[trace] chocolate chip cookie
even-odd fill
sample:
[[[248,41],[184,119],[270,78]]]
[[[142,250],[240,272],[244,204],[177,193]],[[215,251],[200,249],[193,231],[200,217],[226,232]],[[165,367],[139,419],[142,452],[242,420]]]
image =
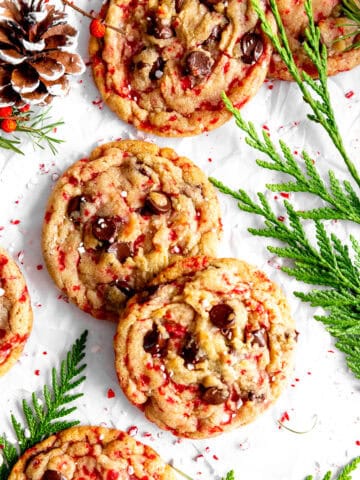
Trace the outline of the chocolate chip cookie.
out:
[[[8,480],[75,480],[86,479],[109,480],[175,480],[175,476],[170,466],[165,463],[153,449],[137,441],[122,431],[102,427],[88,426],[74,427],[57,433],[26,451],[15,465]]]
[[[179,156],[171,149],[140,141],[121,141],[104,145],[95,149],[89,159],[82,159],[69,168],[58,181],[48,201],[43,228],[43,250],[46,263],[51,275],[60,289],[83,310],[98,318],[117,320],[119,312],[128,299],[171,262],[179,258],[196,254],[214,255],[222,229],[219,206],[215,190],[205,177],[204,173],[187,158]]]
[[[321,34],[321,41],[326,46],[328,54],[328,74],[331,75],[351,69],[360,64],[360,48],[353,49],[352,45],[360,40],[356,26],[349,18],[343,16],[341,9],[341,0],[313,0],[312,4],[315,24],[319,27]],[[277,0],[277,4],[295,60],[299,68],[305,71],[312,76],[317,76],[317,72],[313,64],[304,52],[303,45],[305,38],[305,29],[308,25],[308,21],[304,6],[304,0]],[[272,57],[269,70],[269,77],[285,80],[293,80],[285,65],[275,51]]]
[[[5,250],[0,247],[0,375],[5,374],[14,364],[21,354],[32,327],[32,319],[33,319],[30,299],[24,277],[14,261]]]
[[[152,281],[148,290],[137,295],[130,300],[120,320],[114,342],[116,358],[115,364],[120,385],[130,401],[144,411],[145,415],[159,426],[183,437],[196,438],[212,437],[252,421],[275,401],[287,383],[287,379],[292,370],[292,357],[297,335],[287,302],[279,287],[262,272],[242,261],[235,259],[216,259],[202,256],[182,260],[164,270]]]
[[[102,10],[106,23],[122,30],[123,34],[108,28],[103,39],[91,38],[89,47],[94,78],[104,100],[120,118],[141,130],[159,135],[180,137],[202,133],[220,126],[231,117],[221,99],[221,93],[226,92],[236,107],[241,107],[258,91],[266,76],[272,50],[271,44],[261,31],[258,18],[249,1],[227,0],[157,0],[150,2],[135,0],[109,0]]]

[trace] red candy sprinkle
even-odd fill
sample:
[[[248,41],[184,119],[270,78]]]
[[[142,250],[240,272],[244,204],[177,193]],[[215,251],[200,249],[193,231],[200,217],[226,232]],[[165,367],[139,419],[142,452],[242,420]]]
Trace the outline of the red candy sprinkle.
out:
[[[114,398],[115,396],[115,392],[110,388],[109,387],[107,394],[107,398]]]
[[[38,376],[40,375],[40,369],[39,371],[38,369],[34,371],[34,374]]]
[[[346,93],[345,92],[345,97],[348,99],[350,99],[354,94],[355,93],[351,90],[349,91]]]
[[[127,431],[128,435],[133,436],[135,436],[138,432],[138,427],[136,426],[132,426],[130,427],[129,427]]]
[[[358,446],[360,446],[360,440],[358,440],[354,443]]]

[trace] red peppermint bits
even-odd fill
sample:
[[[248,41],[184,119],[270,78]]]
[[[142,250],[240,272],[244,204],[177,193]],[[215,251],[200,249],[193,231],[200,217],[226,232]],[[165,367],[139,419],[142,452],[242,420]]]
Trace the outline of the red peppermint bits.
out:
[[[90,28],[90,34],[96,38],[103,38],[105,34],[106,28],[104,24],[100,19],[93,19],[90,24],[89,30]]]
[[[10,133],[16,130],[17,124],[18,123],[14,120],[9,118],[6,118],[2,120],[0,125],[1,129],[7,133]]]

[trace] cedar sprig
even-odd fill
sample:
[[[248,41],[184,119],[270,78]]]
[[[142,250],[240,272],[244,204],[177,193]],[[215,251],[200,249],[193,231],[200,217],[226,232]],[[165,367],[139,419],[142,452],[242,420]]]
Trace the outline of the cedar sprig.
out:
[[[267,155],[271,161],[257,159],[256,163],[263,168],[284,173],[293,177],[295,181],[272,184],[265,184],[268,189],[275,192],[305,192],[318,196],[330,206],[297,212],[302,218],[321,219],[342,219],[360,223],[360,199],[349,181],[345,180],[341,183],[333,171],[328,171],[329,183],[329,189],[322,179],[320,174],[316,168],[311,157],[306,151],[302,151],[302,156],[304,160],[304,167],[301,167],[288,145],[283,141],[279,139],[280,154],[267,132],[263,130],[261,137],[257,132],[252,122],[246,122],[239,111],[233,106],[224,93],[222,97],[227,109],[233,114],[236,123],[247,135],[245,142],[253,148]]]
[[[339,39],[346,38],[353,36],[360,35],[360,2],[357,0],[342,0],[342,13],[351,20],[354,22],[350,26],[354,27],[353,31],[347,35],[339,37]],[[353,49],[360,48],[360,37],[359,40],[352,44],[348,49]]]
[[[284,200],[288,221],[279,218],[270,205],[264,194],[258,193],[258,203],[252,200],[246,192],[241,189],[237,192],[230,189],[217,180],[211,178],[212,183],[223,193],[231,196],[238,201],[238,207],[243,211],[264,217],[264,228],[248,228],[250,234],[279,240],[286,245],[282,247],[268,246],[268,251],[282,258],[289,259],[293,262],[293,266],[282,266],[282,271],[304,283],[326,287],[326,289],[314,289],[307,293],[301,292],[293,292],[297,297],[315,307],[319,306],[328,311],[330,315],[324,316],[315,316],[315,320],[320,320],[335,338],[337,348],[345,354],[348,366],[357,378],[360,378],[360,251],[358,241],[351,237],[355,258],[351,258],[348,246],[343,244],[334,234],[329,235],[321,221],[315,221],[316,235],[316,246],[312,245],[308,238],[297,213],[290,202]]]
[[[22,400],[22,411],[27,427],[11,413],[11,421],[17,440],[17,446],[13,445],[7,438],[5,434],[0,435],[0,444],[3,460],[0,469],[0,480],[7,480],[9,473],[21,454],[26,450],[39,442],[43,439],[66,428],[79,424],[79,420],[70,421],[62,419],[76,410],[76,406],[68,406],[84,393],[71,393],[87,378],[82,374],[86,367],[86,363],[81,363],[85,356],[86,341],[88,332],[84,331],[80,337],[76,340],[66,357],[61,363],[59,372],[53,367],[52,372],[51,388],[47,384],[43,388],[42,399],[38,398],[38,394],[34,392],[31,397],[31,402]]]
[[[341,134],[338,127],[330,99],[330,94],[327,85],[327,51],[326,47],[320,40],[320,29],[315,26],[312,10],[311,0],[305,0],[304,7],[309,20],[309,24],[305,31],[305,40],[303,44],[304,51],[311,60],[318,71],[319,81],[313,79],[305,72],[300,72],[294,60],[280,15],[277,7],[276,0],[269,0],[270,5],[278,28],[278,35],[273,29],[271,24],[268,20],[258,0],[251,0],[254,9],[260,18],[262,29],[272,42],[275,48],[286,65],[290,73],[300,89],[304,100],[310,107],[313,113],[307,115],[309,119],[323,126],[333,142],[343,159],[351,175],[359,187],[360,185],[360,177],[353,163],[347,153],[344,146]]]
[[[349,464],[344,467],[336,478],[334,477],[333,476],[331,471],[328,471],[325,475],[322,480],[352,480],[352,476],[350,474],[357,469],[357,468],[360,463],[360,457],[356,457],[356,458],[352,460]],[[305,480],[314,480],[314,476],[310,475],[305,478]]]
[[[36,147],[43,149],[47,146],[53,154],[57,153],[56,145],[63,143],[63,140],[54,137],[51,133],[55,131],[58,127],[64,124],[62,120],[53,122],[49,116],[50,108],[47,109],[37,114],[30,110],[25,112],[25,113],[13,106],[11,117],[2,118],[0,115],[0,120],[13,120],[16,124],[14,122],[14,132],[10,137],[10,132],[0,137],[0,147],[14,152],[20,154],[24,155],[24,153],[19,147],[21,144],[21,139],[17,136],[15,132],[21,132],[28,136]]]

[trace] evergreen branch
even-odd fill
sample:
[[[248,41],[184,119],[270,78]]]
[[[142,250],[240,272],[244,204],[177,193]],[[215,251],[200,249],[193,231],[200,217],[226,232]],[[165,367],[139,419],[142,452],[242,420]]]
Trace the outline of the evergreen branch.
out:
[[[60,144],[64,140],[58,139],[51,135],[58,127],[65,123],[62,121],[51,122],[49,116],[50,108],[49,108],[38,114],[33,116],[33,112],[30,110],[23,112],[16,107],[9,107],[11,110],[11,114],[5,117],[1,117],[2,121],[13,121],[13,126],[6,136],[0,136],[0,148],[10,150],[18,154],[24,154],[20,148],[21,142],[20,137],[13,135],[9,136],[13,132],[18,132],[23,133],[30,138],[34,146],[43,149],[47,146],[53,154],[57,153],[56,145]]]
[[[328,203],[330,207],[320,208],[299,212],[301,218],[320,219],[346,219],[360,224],[360,200],[349,182],[345,181],[341,184],[333,172],[329,170],[329,190],[325,185],[310,156],[306,151],[302,152],[304,163],[304,170],[301,169],[289,146],[280,139],[279,144],[282,155],[278,152],[275,145],[266,132],[262,131],[262,138],[257,132],[253,124],[244,120],[239,110],[234,107],[228,97],[223,93],[222,98],[226,107],[233,115],[237,126],[247,134],[246,143],[255,149],[267,155],[271,161],[255,160],[259,166],[273,171],[279,171],[293,177],[296,182],[291,182],[265,185],[270,190],[276,192],[301,192],[313,194]]]
[[[336,347],[346,355],[347,364],[356,377],[360,378],[360,279],[360,247],[359,242],[351,238],[355,259],[353,260],[347,245],[343,245],[335,235],[329,235],[320,221],[315,221],[316,233],[316,242],[315,246],[309,241],[297,213],[289,202],[284,202],[288,218],[288,222],[279,220],[262,193],[258,193],[259,202],[255,202],[243,190],[233,191],[217,180],[210,178],[211,182],[223,193],[231,196],[238,201],[239,209],[262,217],[264,221],[264,228],[259,229],[249,228],[249,233],[282,241],[286,247],[267,246],[270,252],[292,261],[292,267],[282,267],[282,271],[304,283],[325,286],[327,290],[314,289],[307,293],[295,292],[295,295],[303,301],[309,302],[313,306],[319,306],[328,311],[329,315],[325,317],[316,317],[316,319],[323,322],[328,330],[337,340]]]
[[[335,476],[333,480],[352,480],[352,476],[349,474],[356,470],[358,466],[360,463],[360,457],[356,457],[356,458],[352,460],[349,464],[344,467],[336,478],[335,479]],[[325,475],[322,480],[331,480],[332,478],[332,474],[329,470]],[[305,478],[305,480],[314,480],[314,476],[310,475]]]
[[[61,362],[59,374],[54,368],[52,372],[52,384],[51,388],[46,385],[42,388],[44,401],[38,398],[36,392],[32,393],[31,402],[22,400],[22,412],[26,422],[26,428],[12,413],[11,421],[18,445],[12,445],[7,439],[5,434],[0,436],[0,444],[3,460],[0,470],[0,480],[6,480],[13,466],[24,451],[56,432],[78,424],[78,421],[58,420],[77,410],[75,406],[70,407],[67,405],[83,395],[82,393],[68,394],[85,380],[86,376],[78,376],[86,369],[86,364],[81,363],[85,356],[86,341],[88,332],[84,331],[82,335],[77,339],[71,349],[67,354],[66,359]]]
[[[357,37],[360,33],[360,4],[358,0],[342,0],[342,13],[354,23],[347,25],[355,28],[353,31],[347,35],[342,35],[339,40],[355,36],[355,40],[351,46],[347,50],[353,49],[360,48],[360,39],[356,40]]]
[[[311,0],[305,0],[305,9],[309,20],[309,24],[305,31],[305,41],[303,45],[304,50],[313,63],[318,72],[319,79],[317,84],[305,71],[300,73],[294,60],[275,0],[269,0],[270,4],[277,26],[279,34],[275,33],[262,8],[258,0],[251,0],[253,7],[260,19],[264,33],[268,36],[300,89],[304,100],[310,107],[313,113],[308,115],[309,119],[321,125],[327,132],[343,159],[351,175],[360,188],[360,177],[353,163],[346,152],[330,100],[330,95],[327,86],[327,53],[325,45],[320,43],[320,30],[315,25],[312,13]],[[320,99],[316,99],[311,95],[315,94]]]
[[[46,144],[54,155],[57,153],[56,145],[64,142],[62,140],[54,137],[49,134],[52,132],[58,127],[65,123],[62,121],[50,122],[50,117],[48,117],[49,109],[48,109],[41,113],[40,113],[31,119],[31,122],[19,122],[17,126],[16,131],[26,133],[31,139],[34,144],[41,149],[45,149],[43,144]]]
[[[24,155],[24,153],[16,146],[21,144],[21,142],[17,137],[13,137],[12,139],[5,138],[0,136],[0,148],[10,150],[18,154]]]

